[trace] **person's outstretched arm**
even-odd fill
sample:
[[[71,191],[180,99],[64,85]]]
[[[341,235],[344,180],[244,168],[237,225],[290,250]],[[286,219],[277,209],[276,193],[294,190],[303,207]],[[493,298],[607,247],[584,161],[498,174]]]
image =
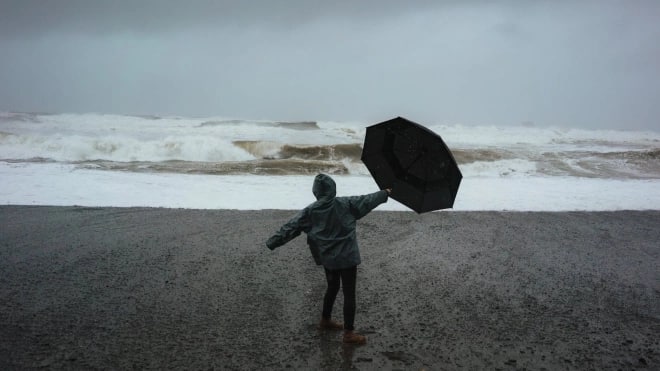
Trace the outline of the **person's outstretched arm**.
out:
[[[379,205],[383,203],[387,202],[390,191],[389,189],[385,189],[374,193],[361,196],[357,196],[349,197],[350,208],[352,215],[357,219],[355,220],[362,218]]]
[[[308,225],[307,210],[305,209],[298,213],[286,223],[272,236],[267,240],[266,245],[270,250],[272,250],[285,244],[300,235],[302,231],[306,231]]]

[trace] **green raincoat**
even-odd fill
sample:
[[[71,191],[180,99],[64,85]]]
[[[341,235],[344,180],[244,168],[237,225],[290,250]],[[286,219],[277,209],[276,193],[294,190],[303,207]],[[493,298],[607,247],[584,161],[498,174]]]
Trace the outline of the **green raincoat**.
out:
[[[336,185],[332,178],[324,174],[320,174],[315,177],[313,188],[313,193],[318,200],[299,212],[276,232],[266,243],[267,247],[272,250],[287,243],[303,232],[307,233],[307,242],[316,264],[321,265],[328,269],[333,270],[350,268],[360,264],[361,260],[356,235],[356,221],[364,216],[380,204],[387,201],[389,195],[384,190],[363,196],[341,197],[336,197]]]

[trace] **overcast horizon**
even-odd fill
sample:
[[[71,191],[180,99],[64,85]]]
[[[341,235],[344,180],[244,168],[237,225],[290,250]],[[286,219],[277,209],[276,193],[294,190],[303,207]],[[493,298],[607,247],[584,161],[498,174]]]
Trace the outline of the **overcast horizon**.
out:
[[[193,116],[218,116],[255,119],[293,120],[370,121],[400,115],[422,123],[482,125],[515,125],[532,122],[539,126],[563,126],[594,129],[660,130],[660,1],[635,0],[569,1],[441,1],[419,0],[314,1],[310,0],[254,1],[203,0],[184,2],[171,0],[105,1],[63,0],[45,3],[35,0],[0,0],[0,111],[71,113],[96,112],[100,113]]]

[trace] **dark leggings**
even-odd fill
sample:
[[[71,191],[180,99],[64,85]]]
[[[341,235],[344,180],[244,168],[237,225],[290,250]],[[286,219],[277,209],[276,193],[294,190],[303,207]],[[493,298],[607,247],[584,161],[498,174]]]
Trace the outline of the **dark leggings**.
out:
[[[344,303],[343,311],[344,321],[344,330],[354,330],[354,321],[356,309],[356,282],[357,266],[351,268],[336,270],[331,270],[325,269],[325,272],[328,286],[324,297],[323,312],[322,314],[323,318],[330,319],[334,302],[341,286],[343,287]]]

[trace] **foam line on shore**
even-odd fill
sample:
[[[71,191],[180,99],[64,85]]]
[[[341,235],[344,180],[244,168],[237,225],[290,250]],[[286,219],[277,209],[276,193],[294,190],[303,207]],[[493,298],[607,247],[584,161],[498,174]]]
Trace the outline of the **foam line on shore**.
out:
[[[3,183],[0,187],[0,204],[51,205],[108,206],[129,207],[134,206],[203,209],[231,209],[248,210],[271,209],[299,209],[314,201],[311,191],[313,176],[266,176],[246,175],[224,176],[157,173],[141,173],[79,169],[72,165],[44,163],[18,164],[0,162],[0,173]],[[630,179],[626,180],[564,177],[504,178],[473,177],[463,178],[453,210],[463,211],[486,210],[534,211],[609,210],[660,210],[660,180],[648,180]],[[370,176],[335,176],[339,196],[370,193],[379,190]],[[402,204],[392,200],[380,206],[378,210],[409,211]]]

